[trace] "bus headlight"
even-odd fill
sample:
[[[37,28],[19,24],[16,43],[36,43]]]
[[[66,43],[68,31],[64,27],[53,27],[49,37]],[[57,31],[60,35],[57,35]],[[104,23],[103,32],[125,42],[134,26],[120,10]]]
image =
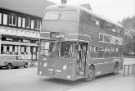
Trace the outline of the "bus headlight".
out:
[[[68,74],[67,79],[71,79],[71,76],[69,75]]]
[[[47,67],[48,64],[45,62],[43,66],[43,67]]]
[[[43,58],[44,61],[48,60],[46,59],[48,58]]]
[[[67,65],[64,65],[62,69],[65,70],[67,69]]]
[[[42,75],[42,71],[39,71],[39,75]]]

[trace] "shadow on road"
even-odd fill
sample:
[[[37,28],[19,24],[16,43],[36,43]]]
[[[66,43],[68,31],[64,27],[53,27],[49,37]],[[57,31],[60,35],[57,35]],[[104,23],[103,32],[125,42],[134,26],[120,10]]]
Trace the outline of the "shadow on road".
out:
[[[83,85],[90,84],[91,82],[91,84],[96,81],[101,80],[108,78],[112,78],[113,80],[113,77],[117,77],[119,75],[108,74],[106,75],[104,75],[96,77],[96,79],[92,81],[86,81],[85,79],[81,79],[74,81],[65,80],[61,79],[45,79],[47,78],[41,79],[41,81],[46,82],[57,84],[61,85],[62,83],[62,85],[73,86]]]
[[[44,79],[44,81],[46,81],[59,84],[68,85],[70,86],[71,84],[71,86],[81,84],[87,82],[83,79],[81,79],[74,81],[72,81],[60,79]]]

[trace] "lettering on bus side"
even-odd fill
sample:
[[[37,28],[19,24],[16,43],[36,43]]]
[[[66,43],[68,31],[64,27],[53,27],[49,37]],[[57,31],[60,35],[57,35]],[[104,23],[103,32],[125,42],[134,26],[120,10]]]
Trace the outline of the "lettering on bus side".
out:
[[[94,46],[89,46],[90,57],[91,56],[93,58],[101,58],[99,59],[103,58],[101,59],[105,58],[114,57],[119,57],[120,56],[120,52],[118,47],[112,46],[111,47],[105,46],[96,46],[92,45]]]

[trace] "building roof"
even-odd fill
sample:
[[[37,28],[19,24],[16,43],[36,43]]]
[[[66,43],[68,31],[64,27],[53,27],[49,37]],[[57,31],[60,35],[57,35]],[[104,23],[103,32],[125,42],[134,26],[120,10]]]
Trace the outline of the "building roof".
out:
[[[3,8],[15,11],[24,13],[40,17],[44,16],[43,15],[43,13],[46,7],[50,5],[55,4],[51,2],[46,0],[0,0],[0,8]]]

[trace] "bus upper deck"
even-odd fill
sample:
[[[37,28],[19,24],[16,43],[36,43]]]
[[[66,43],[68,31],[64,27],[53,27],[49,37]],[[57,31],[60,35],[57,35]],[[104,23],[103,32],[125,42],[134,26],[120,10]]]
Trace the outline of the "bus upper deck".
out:
[[[82,7],[77,7],[69,6],[63,5],[65,6],[58,6],[54,5],[56,6],[51,6],[47,8],[46,8],[44,17],[43,18],[43,22],[41,32],[58,32],[69,33],[73,33],[88,34],[89,32],[97,30],[97,28],[92,30],[93,27],[93,25],[95,25],[100,28],[101,32],[104,32],[104,29],[106,33],[108,31],[106,30],[107,28],[110,32],[116,32],[116,34],[122,35],[123,31],[123,26],[118,23],[113,22],[108,19],[102,17],[97,15],[98,14],[94,14],[93,12]],[[87,26],[91,26],[92,28],[88,29],[89,27]],[[109,28],[113,30],[110,31]]]

